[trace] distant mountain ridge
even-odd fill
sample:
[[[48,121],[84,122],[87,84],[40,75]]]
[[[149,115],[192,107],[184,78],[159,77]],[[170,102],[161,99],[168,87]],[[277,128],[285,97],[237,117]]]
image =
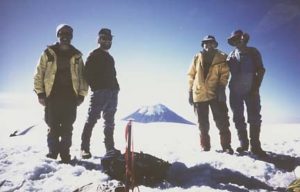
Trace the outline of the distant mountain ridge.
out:
[[[178,115],[174,112],[162,104],[156,104],[158,105],[144,106],[140,108],[136,111],[128,116],[122,119],[123,120],[131,120],[142,123],[161,122],[167,122],[180,123],[193,125],[195,124],[191,122]]]

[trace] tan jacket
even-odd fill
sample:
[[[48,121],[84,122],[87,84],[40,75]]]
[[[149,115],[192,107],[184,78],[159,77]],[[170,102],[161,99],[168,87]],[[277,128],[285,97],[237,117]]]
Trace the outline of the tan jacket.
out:
[[[57,66],[56,61],[57,61],[55,52],[49,47],[47,48],[49,52],[53,57],[53,61],[49,60],[47,55],[45,51],[42,54],[38,63],[34,77],[34,90],[37,94],[44,93],[45,93],[47,97],[50,95],[53,86],[56,73],[57,69]],[[70,69],[71,71],[71,76],[72,80],[73,88],[77,96],[79,95],[84,96],[86,96],[88,92],[88,85],[85,80],[83,76],[83,72],[84,66],[81,53],[78,53],[71,57],[70,63],[71,65]]]
[[[195,56],[192,63],[189,68],[188,72],[188,76],[189,90],[193,92],[193,102],[201,102],[208,101],[217,97],[216,96],[218,86],[226,86],[228,82],[229,76],[229,68],[226,62],[227,55],[224,53],[218,50],[214,58],[213,59],[212,64],[207,75],[206,79],[204,79],[203,56],[201,52],[196,55]]]

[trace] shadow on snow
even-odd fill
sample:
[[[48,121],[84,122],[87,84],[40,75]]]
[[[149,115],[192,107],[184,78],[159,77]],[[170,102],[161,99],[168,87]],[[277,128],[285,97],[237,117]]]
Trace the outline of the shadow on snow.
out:
[[[288,155],[273,153],[275,152],[269,152],[268,150],[266,157],[258,157],[249,153],[246,153],[238,155],[239,156],[248,156],[253,159],[263,161],[272,164],[278,169],[282,171],[290,172],[294,170],[296,167],[300,165],[300,158],[294,157]]]
[[[219,189],[232,191],[239,192],[245,192],[249,189],[263,189],[269,191],[274,191],[272,190],[281,191],[286,190],[282,188],[276,188],[276,189],[253,177],[250,178],[240,173],[226,168],[220,170],[216,169],[209,164],[208,163],[199,165],[189,168],[187,168],[185,164],[179,162],[175,162],[170,169],[171,169],[168,174],[167,179],[170,184],[174,186],[185,188],[189,188],[193,186],[207,186],[215,189]]]
[[[219,170],[213,167],[208,163],[195,166],[188,168],[184,163],[178,162],[174,162],[171,166],[167,173],[166,177],[165,182],[159,183],[149,187],[165,189],[175,187],[179,187],[187,189],[193,186],[207,186],[214,189],[226,190],[230,191],[239,192],[246,192],[250,190],[257,190],[261,189],[269,191],[285,191],[285,188],[274,188],[263,182],[253,177],[249,177],[240,173],[240,172],[231,170],[226,168]],[[88,170],[96,170],[103,171],[103,167],[99,164],[88,161],[78,160],[72,161],[72,165],[76,165],[83,166]]]

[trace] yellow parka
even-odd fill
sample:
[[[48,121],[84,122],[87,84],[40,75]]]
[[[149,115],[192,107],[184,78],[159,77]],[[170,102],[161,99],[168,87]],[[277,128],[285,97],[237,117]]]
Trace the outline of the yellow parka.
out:
[[[39,60],[34,77],[34,90],[37,94],[44,93],[45,93],[47,98],[50,95],[54,82],[55,77],[57,69],[57,58],[55,53],[51,47],[48,47],[46,51],[44,51]],[[83,76],[84,64],[83,65],[82,55],[79,51],[71,57],[70,62],[70,66],[72,82],[73,88],[77,96],[79,95],[84,96],[86,96],[88,92],[88,85],[85,80]],[[53,57],[53,59],[48,59],[49,56]],[[47,53],[48,50],[48,55]]]
[[[208,73],[206,79],[204,79],[203,56],[201,52],[194,56],[194,58],[189,68],[188,72],[188,76],[189,90],[193,92],[193,102],[203,102],[211,100],[216,98],[217,90],[218,86],[222,86],[224,87],[227,85],[229,77],[229,68],[226,62],[227,55],[221,51],[217,50],[217,52],[214,57]]]

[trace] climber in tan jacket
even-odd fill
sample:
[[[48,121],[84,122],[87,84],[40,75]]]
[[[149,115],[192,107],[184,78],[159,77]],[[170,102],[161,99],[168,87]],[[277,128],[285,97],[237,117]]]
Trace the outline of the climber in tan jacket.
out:
[[[73,36],[73,30],[71,26],[64,24],[57,26],[56,35],[59,41],[48,47],[42,54],[38,63],[34,77],[34,90],[37,94],[39,103],[45,107],[45,121],[48,126],[47,142],[49,150],[49,154],[45,155],[49,158],[56,159],[59,153],[62,163],[69,163],[71,159],[70,150],[72,142],[72,138],[73,124],[76,119],[77,108],[83,101],[88,91],[88,85],[84,78],[83,73],[84,65],[82,59],[82,54],[71,43]]]
[[[209,130],[210,126],[209,121],[209,108],[210,106],[217,128],[219,129],[221,145],[224,152],[231,154],[233,154],[233,151],[231,147],[231,134],[229,128],[229,124],[228,109],[226,105],[226,100],[225,89],[228,82],[229,74],[229,69],[226,63],[227,55],[216,48],[217,48],[218,44],[214,36],[208,35],[202,41],[203,50],[195,56],[190,66],[188,71],[189,93],[189,103],[194,106],[194,110],[198,118],[200,133],[200,143],[203,151],[209,151],[211,147],[210,142]]]

